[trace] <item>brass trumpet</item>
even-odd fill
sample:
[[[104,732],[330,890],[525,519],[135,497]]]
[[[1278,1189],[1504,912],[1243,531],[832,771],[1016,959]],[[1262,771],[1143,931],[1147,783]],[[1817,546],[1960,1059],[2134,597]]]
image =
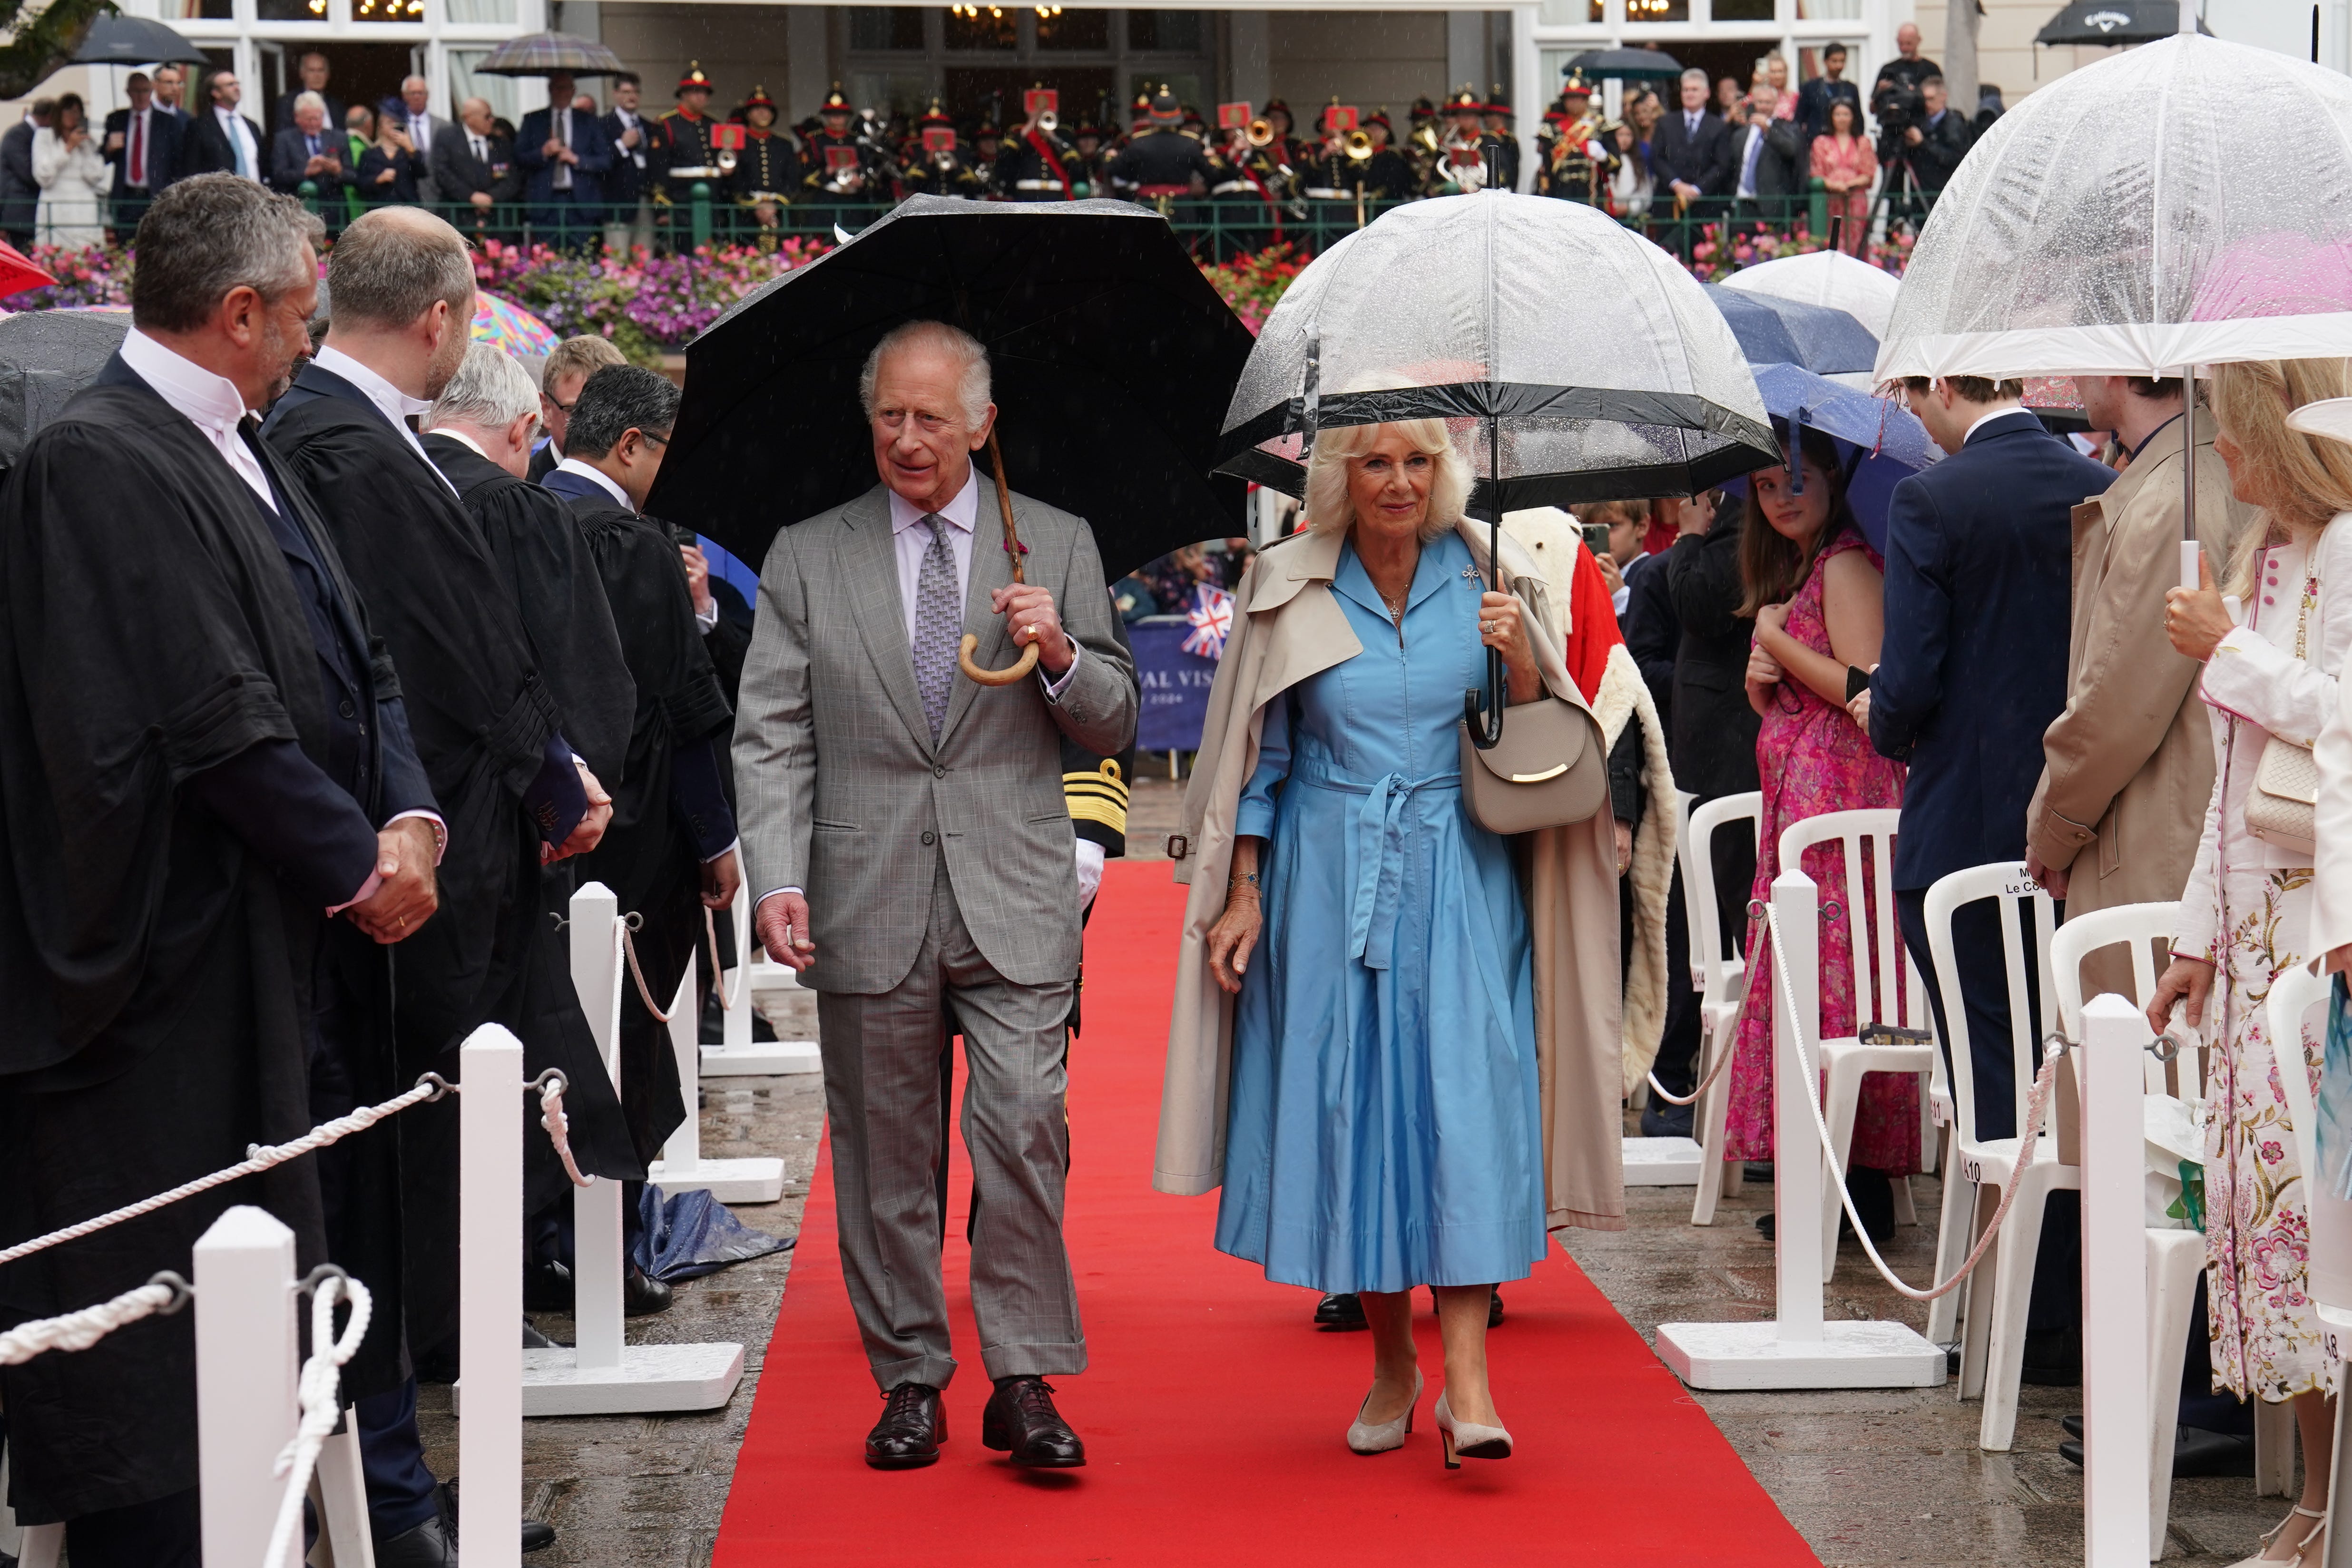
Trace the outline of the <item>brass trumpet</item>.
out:
[[[1369,161],[1373,154],[1373,146],[1368,132],[1360,129],[1348,132],[1343,143],[1345,155],[1350,160],[1358,162]]]
[[[1262,149],[1271,144],[1276,138],[1269,120],[1260,117],[1252,119],[1245,131],[1244,139],[1250,147]]]
[[[1053,135],[1058,128],[1058,115],[1051,109],[1040,112],[1035,118],[1034,124],[1039,132],[1048,136]]]

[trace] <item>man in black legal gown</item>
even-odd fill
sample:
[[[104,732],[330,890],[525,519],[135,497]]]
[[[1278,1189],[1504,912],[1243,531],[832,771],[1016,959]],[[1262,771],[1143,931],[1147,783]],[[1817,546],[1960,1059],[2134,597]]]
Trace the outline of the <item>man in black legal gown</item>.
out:
[[[91,1216],[243,1159],[247,1144],[295,1138],[323,1115],[394,1092],[386,949],[428,926],[442,826],[391,665],[305,486],[254,434],[250,421],[307,351],[318,222],[292,200],[226,174],[174,184],[142,219],[131,331],[99,378],[29,445],[0,495],[0,1245]],[[188,1314],[133,1325],[79,1354],[50,1354],[0,1372],[9,1429],[12,1504],[25,1523],[64,1521],[74,1568],[198,1568],[197,1458],[192,1320]],[[337,1146],[0,1268],[0,1320],[13,1322],[102,1301],[166,1268],[192,1274],[192,1243],[230,1205],[260,1205],[294,1230],[300,1268],[331,1256],[375,1291],[379,1315],[346,1373],[347,1398],[396,1394],[403,1378],[395,1128],[384,1125]]]
[[[667,528],[641,515],[677,417],[681,394],[666,377],[642,367],[620,364],[597,370],[584,384],[570,414],[564,458],[543,483],[564,499],[603,577],[616,629],[635,685],[636,707],[627,758],[605,840],[579,862],[578,876],[612,887],[623,910],[644,917],[635,939],[647,989],[662,1005],[673,998],[704,927],[704,909],[729,910],[740,878],[736,826],[721,745],[733,719],[698,624],[678,546]],[[667,1029],[639,1004],[633,991],[623,1001],[620,1036],[623,1102],[639,1153],[649,1161],[686,1113]],[[635,1205],[625,1203],[625,1220],[634,1225]],[[687,1004],[700,1016],[699,992]],[[667,1288],[646,1281],[665,1300]]]
[[[420,755],[449,826],[438,917],[394,958],[394,1033],[401,1075],[457,1074],[457,1047],[481,1024],[499,1023],[525,1041],[527,1068],[558,1067],[604,1110],[605,1174],[635,1177],[597,1058],[540,892],[541,865],[593,847],[610,814],[602,789],[575,752],[520,610],[482,532],[404,421],[447,385],[465,353],[475,295],[471,260],[461,237],[441,218],[415,207],[371,210],[345,231],[328,260],[331,321],[323,347],[272,411],[263,436],[315,494],[328,529],[401,672]],[[398,1122],[408,1277],[405,1324],[419,1355],[445,1349],[456,1331],[458,1208],[456,1107],[449,1101],[412,1110]],[[435,1489],[420,1461],[371,1489],[372,1522],[381,1541],[399,1534],[401,1500]],[[561,1173],[542,1157],[538,1171],[541,1197],[561,1191]],[[377,1413],[362,1408],[359,1426],[364,1454]],[[387,1413],[405,1426],[412,1412]]]

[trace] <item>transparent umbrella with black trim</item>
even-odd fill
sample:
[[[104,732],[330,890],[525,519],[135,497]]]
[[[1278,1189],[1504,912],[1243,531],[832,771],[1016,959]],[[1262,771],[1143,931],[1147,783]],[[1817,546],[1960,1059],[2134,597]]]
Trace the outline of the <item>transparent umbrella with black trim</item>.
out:
[[[1428,417],[1444,418],[1476,475],[1469,511],[1491,522],[1493,562],[1506,510],[1693,493],[1781,458],[1754,378],[1730,325],[1689,273],[1665,252],[1591,206],[1491,190],[1399,206],[1341,240],[1301,271],[1263,326],[1224,417],[1219,470],[1303,496],[1307,458],[1318,428]],[[1486,690],[1473,707],[1472,735],[1487,747],[1501,736],[1503,670],[1490,649]]]

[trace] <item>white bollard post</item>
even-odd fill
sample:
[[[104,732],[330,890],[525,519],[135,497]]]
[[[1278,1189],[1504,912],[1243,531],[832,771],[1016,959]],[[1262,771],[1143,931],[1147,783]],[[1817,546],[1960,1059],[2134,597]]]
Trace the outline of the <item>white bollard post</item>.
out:
[[[2084,1338],[2085,1568],[2141,1568],[2151,1560],[2147,1296],[2147,1251],[2144,1209],[2144,1052],[2148,1025],[2137,1009],[2118,995],[2103,994],[2084,1006],[2080,1047],[2081,1206]]]
[[[722,1042],[700,1051],[699,1074],[703,1077],[781,1075],[820,1072],[821,1062],[815,1040],[773,1040],[757,1043],[752,1038],[757,996],[800,990],[794,971],[764,956],[751,925],[754,908],[751,888],[740,885],[730,915],[736,937],[736,968],[725,972],[719,980],[732,1005],[726,1009]]]
[[[687,1114],[665,1143],[660,1165],[669,1172],[690,1172],[701,1163],[699,1142],[699,1015],[693,1003],[700,957],[699,952],[690,955],[675,996],[670,999],[668,1029]],[[669,1191],[674,1183],[657,1174],[650,1178]]]
[[[460,1374],[464,1394],[459,1436],[464,1487],[459,1495],[459,1533],[472,1568],[519,1568],[522,1471],[522,1294],[521,1290],[523,1053],[521,1043],[502,1026],[484,1026],[460,1049]]]
[[[577,1365],[583,1369],[618,1369],[625,1342],[622,1183],[599,1181],[575,1192],[574,1288]],[[571,900],[569,929],[572,973],[580,999],[614,1087],[619,1089],[618,1030],[625,978],[616,896],[601,883],[581,887]]]
[[[1777,955],[1770,963],[1775,1037],[1776,1318],[1773,1321],[1665,1323],[1659,1326],[1655,1350],[1664,1363],[1690,1386],[1713,1389],[1807,1389],[1939,1386],[1947,1378],[1943,1351],[1904,1323],[1887,1320],[1825,1320],[1823,1302],[1831,1237],[1824,1233],[1822,1141],[1812,1109],[1819,1065],[1819,910],[1817,886],[1801,869],[1783,870],[1772,884],[1772,908],[1780,927],[1787,984]],[[1770,953],[1769,926],[1759,925],[1758,950]],[[1801,1029],[1810,1066],[1796,1048]],[[1791,989],[1797,1000],[1793,1015],[1786,1000]]]
[[[1822,1202],[1825,1177],[1811,1107],[1818,1093],[1819,905],[1817,886],[1800,868],[1785,868],[1772,885],[1771,897],[1780,935],[1780,949],[1774,952],[1761,938],[1757,944],[1769,952],[1774,988],[1776,1285],[1776,1319],[1780,1340],[1792,1345],[1816,1345],[1823,1337],[1822,1285],[1826,1274]],[[1802,1027],[1808,1049],[1801,1055],[1796,1030]],[[1796,995],[1796,1016],[1784,1001],[1790,989]]]
[[[302,1543],[298,1533],[280,1562],[265,1561],[284,1485],[271,1475],[275,1462],[297,1429],[298,1337],[294,1233],[257,1206],[239,1205],[227,1209],[194,1246],[196,1371],[203,1555],[206,1564],[297,1568]]]

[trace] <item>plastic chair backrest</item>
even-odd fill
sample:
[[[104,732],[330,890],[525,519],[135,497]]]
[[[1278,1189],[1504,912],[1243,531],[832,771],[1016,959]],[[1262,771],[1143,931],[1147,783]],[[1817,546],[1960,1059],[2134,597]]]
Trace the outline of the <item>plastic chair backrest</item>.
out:
[[[1710,847],[1714,834],[1727,824],[1745,819],[1751,839],[1758,830],[1761,797],[1759,792],[1748,792],[1715,799],[1691,810],[1686,831],[1677,837],[1678,852],[1683,876],[1694,965],[1694,987],[1705,1002],[1721,1001],[1719,984],[1729,963],[1740,962],[1740,955],[1722,952],[1719,923],[1714,917],[1718,905]]]
[[[1703,967],[1701,922],[1698,904],[1691,895],[1692,876],[1688,867],[1691,860],[1692,816],[1697,798],[1690,791],[1675,790],[1675,840],[1677,862],[1684,881],[1686,946],[1692,989],[1704,995],[1706,974]]]
[[[2316,1117],[2302,1042],[2303,1026],[2309,1009],[2327,1000],[2331,981],[2311,973],[2307,965],[2296,964],[2274,977],[2266,1002],[2266,1025],[2306,1192],[2316,1186]]]
[[[1974,1059],[1952,933],[1953,916],[1962,906],[1987,900],[1997,900],[2011,1026],[2015,1101],[2012,1124],[2023,1131],[2032,1082],[2039,1068],[2042,1040],[2053,1029],[2056,1010],[2051,966],[2056,914],[2049,894],[2031,878],[2021,861],[1966,868],[1937,879],[1926,893],[1924,917],[1953,1069],[1949,1076],[1958,1133],[1963,1142],[1979,1142],[1972,1071],[1960,1069]],[[2038,1023],[2028,992],[2025,942],[2025,910],[2030,904],[2033,918],[2032,956],[2038,981],[2040,1009]]]
[[[1874,1021],[1919,1027],[1929,1014],[1915,969],[1910,968],[1897,931],[1891,865],[1899,812],[1890,807],[1825,813],[1784,826],[1778,847],[1780,869],[1803,869],[1803,852],[1819,845],[1842,844],[1846,906],[1832,912],[1825,881],[1822,908],[1827,918],[1847,921],[1853,940],[1851,944],[1855,1016],[1858,1026]],[[1863,853],[1865,844],[1872,853],[1866,881]],[[1898,975],[1908,971],[1909,984],[1898,987]],[[1875,896],[1866,900],[1859,890],[1866,888]]]
[[[2080,1039],[2083,1003],[2082,965],[2090,954],[2116,944],[2127,944],[2131,962],[2134,1005],[2144,1010],[2152,1000],[2158,973],[2153,950],[2160,943],[2168,948],[2178,920],[2178,901],[2150,901],[2091,911],[2069,919],[2061,925],[2051,943],[2051,963],[2058,1000],[2058,1028],[2068,1039]],[[2146,1075],[2150,1092],[2169,1092],[2166,1065],[2150,1056]],[[2173,1076],[2191,1090],[2189,1098],[2201,1098],[2201,1087],[2190,1081],[2195,1074],[2194,1058],[2176,1059]]]

